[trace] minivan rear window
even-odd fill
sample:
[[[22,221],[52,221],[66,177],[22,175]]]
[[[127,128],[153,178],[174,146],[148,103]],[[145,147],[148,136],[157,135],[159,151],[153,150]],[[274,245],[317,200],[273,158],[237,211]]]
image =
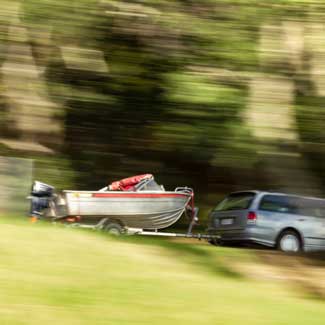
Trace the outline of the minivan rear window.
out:
[[[238,192],[240,193],[235,193],[231,194],[218,204],[216,208],[213,210],[217,211],[221,211],[236,210],[248,209],[250,206],[256,194],[252,192]]]

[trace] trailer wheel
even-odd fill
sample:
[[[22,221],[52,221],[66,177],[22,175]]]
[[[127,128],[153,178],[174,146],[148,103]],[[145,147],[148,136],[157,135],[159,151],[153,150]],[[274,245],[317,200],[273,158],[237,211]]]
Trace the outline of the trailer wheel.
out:
[[[220,240],[216,239],[209,239],[208,241],[211,245],[218,246],[222,246],[223,244],[224,243]]]
[[[124,230],[122,226],[118,223],[114,222],[110,222],[106,224],[103,229],[105,229],[103,230],[109,234],[109,235],[118,236],[122,235]]]

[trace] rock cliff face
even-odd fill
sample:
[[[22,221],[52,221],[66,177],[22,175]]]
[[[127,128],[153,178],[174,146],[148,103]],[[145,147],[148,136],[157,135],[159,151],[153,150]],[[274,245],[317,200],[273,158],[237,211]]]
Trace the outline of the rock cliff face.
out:
[[[1,69],[2,90],[1,94],[5,99],[7,110],[8,129],[11,139],[2,139],[3,144],[13,149],[32,151],[49,152],[53,152],[47,145],[59,144],[62,140],[62,124],[55,116],[60,108],[55,103],[51,101],[47,92],[47,86],[43,76],[43,70],[41,65],[37,65],[32,50],[29,32],[20,19],[21,14],[20,10],[20,6],[18,2],[14,2],[9,8],[10,18],[8,22],[8,42],[6,46],[6,54]],[[44,44],[44,49],[50,37],[50,31],[38,32],[39,42]]]
[[[29,207],[29,201],[25,198],[29,194],[32,182],[33,166],[33,162],[29,159],[25,159],[5,157],[0,157],[0,180],[1,178],[0,187],[0,214],[5,215],[8,213],[13,213],[23,215],[27,215]]]
[[[303,95],[314,95],[313,89],[316,89],[316,95],[322,95],[323,88],[321,84],[325,82],[322,67],[325,63],[321,42],[322,36],[320,32],[325,26],[318,24],[310,24],[306,22],[297,22],[288,20],[283,22],[264,25],[260,30],[259,48],[261,72],[253,76],[250,81],[250,97],[248,107],[244,114],[246,122],[260,146],[259,154],[260,172],[264,175],[267,185],[272,189],[317,195],[321,195],[321,183],[315,176],[311,170],[309,163],[302,153],[303,142],[297,126],[297,96],[299,96],[300,87],[299,80],[309,78],[306,82],[315,85],[311,88],[303,89]],[[306,65],[306,53],[310,53],[310,66]]]
[[[322,195],[325,187],[325,153],[325,112],[323,108],[325,92],[325,29],[323,4],[303,6],[300,1],[282,2],[276,5],[269,2],[261,3],[249,1],[201,1],[199,5],[194,1],[147,1],[141,5],[138,1],[114,1],[72,0],[68,2],[28,0],[3,1],[0,10],[0,155],[9,154],[48,159],[43,164],[60,174],[56,159],[62,159],[67,168],[76,171],[80,187],[98,187],[101,179],[122,178],[133,173],[155,172],[178,184],[180,180],[206,191],[227,191],[236,188],[259,187]]]

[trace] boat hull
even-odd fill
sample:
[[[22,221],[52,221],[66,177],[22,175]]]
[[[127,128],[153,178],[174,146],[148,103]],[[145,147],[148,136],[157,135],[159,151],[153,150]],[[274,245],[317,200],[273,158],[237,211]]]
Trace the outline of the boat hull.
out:
[[[124,226],[135,228],[150,229],[160,229],[168,227],[176,222],[182,215],[192,195],[186,193],[164,192],[86,192],[64,191],[68,215],[73,216],[77,215],[87,219],[96,219],[105,217],[121,221]]]

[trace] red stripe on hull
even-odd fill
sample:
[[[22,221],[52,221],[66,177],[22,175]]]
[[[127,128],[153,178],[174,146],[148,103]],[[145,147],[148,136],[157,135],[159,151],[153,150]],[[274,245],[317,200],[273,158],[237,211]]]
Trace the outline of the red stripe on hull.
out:
[[[135,198],[169,198],[174,197],[172,198],[179,197],[189,197],[189,195],[185,194],[168,194],[156,193],[158,194],[150,193],[152,194],[146,193],[148,194],[142,193],[98,193],[94,193],[93,192],[92,197],[103,198],[111,198],[118,197]]]

